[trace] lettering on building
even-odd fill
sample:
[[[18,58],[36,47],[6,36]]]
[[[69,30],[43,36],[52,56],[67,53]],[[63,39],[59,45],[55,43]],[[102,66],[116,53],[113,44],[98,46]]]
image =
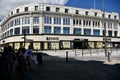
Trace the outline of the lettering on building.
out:
[[[59,40],[59,37],[46,37],[46,40],[53,40],[54,41],[55,40]]]

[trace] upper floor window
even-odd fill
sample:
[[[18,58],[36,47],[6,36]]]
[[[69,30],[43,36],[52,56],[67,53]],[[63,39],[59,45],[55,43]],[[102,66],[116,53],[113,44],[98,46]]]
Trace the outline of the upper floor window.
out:
[[[84,35],[91,35],[91,30],[89,29],[84,29]]]
[[[25,24],[30,24],[30,18],[29,17],[26,17],[22,18],[22,22],[23,26]]]
[[[73,31],[74,34],[77,35],[81,35],[81,28],[74,28]]]
[[[56,34],[60,34],[61,30],[61,28],[59,27],[54,27],[54,33]]]
[[[35,11],[39,10],[38,9],[38,6],[35,6]]]
[[[104,12],[102,15],[103,19],[105,16]]]
[[[65,9],[65,13],[68,13],[68,9]]]
[[[108,31],[108,36],[112,37],[112,31]]]
[[[50,34],[51,32],[51,26],[44,26],[44,33]]]
[[[46,7],[46,11],[50,11],[50,7]]]
[[[66,34],[70,34],[70,28],[68,27],[64,27],[63,29],[63,33]]]
[[[10,36],[14,35],[13,34],[13,29],[11,29],[10,32]]]
[[[15,19],[15,26],[20,25],[20,18],[16,18],[18,19]]]
[[[50,17],[44,17],[44,23],[47,24],[51,24],[52,22],[52,18]]]
[[[39,17],[33,17],[33,24],[39,24]]]
[[[39,34],[39,26],[33,26],[33,34]]]
[[[98,36],[100,35],[100,30],[94,29],[93,31],[93,35]]]
[[[75,14],[79,14],[79,10],[77,10],[76,9]]]
[[[114,37],[117,37],[118,33],[118,31],[114,31]]]
[[[24,10],[26,13],[28,11],[28,7],[25,7]]]
[[[15,29],[14,34],[16,35],[20,34],[20,27],[16,28]]]
[[[13,11],[12,10],[11,15],[13,15]]]
[[[17,8],[16,13],[19,13],[19,9],[18,10]]]
[[[85,15],[88,15],[88,11],[87,12],[86,10]]]
[[[22,34],[29,34],[30,28],[29,26],[26,26],[22,27]]]
[[[60,10],[60,8],[56,8],[56,12],[59,12]]]
[[[95,16],[97,16],[97,12],[95,12]]]
[[[116,17],[118,16],[114,16],[114,19],[118,18]]]
[[[54,24],[61,24],[61,18],[59,17],[55,17],[54,20]]]
[[[63,25],[70,25],[70,19],[68,18],[63,18]]]
[[[111,15],[108,15],[108,18],[111,18]]]

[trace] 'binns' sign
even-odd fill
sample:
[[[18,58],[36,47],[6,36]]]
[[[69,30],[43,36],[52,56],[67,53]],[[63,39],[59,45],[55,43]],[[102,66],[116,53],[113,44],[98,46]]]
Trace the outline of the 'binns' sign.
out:
[[[46,37],[46,40],[50,40],[55,41],[57,40],[58,42],[59,38],[60,37]]]

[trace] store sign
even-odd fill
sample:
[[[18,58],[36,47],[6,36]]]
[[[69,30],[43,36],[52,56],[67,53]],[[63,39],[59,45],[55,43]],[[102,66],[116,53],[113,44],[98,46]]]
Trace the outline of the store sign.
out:
[[[53,40],[54,41],[55,40],[59,40],[59,37],[46,37],[46,40]]]

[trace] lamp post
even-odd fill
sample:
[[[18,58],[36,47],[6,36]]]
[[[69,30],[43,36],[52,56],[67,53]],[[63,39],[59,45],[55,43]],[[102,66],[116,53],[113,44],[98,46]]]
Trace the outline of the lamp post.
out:
[[[26,35],[25,30],[23,34],[25,36],[21,38],[24,39],[24,45],[23,46],[25,47]]]
[[[104,0],[102,0],[103,13],[102,19],[104,30],[104,40],[103,38],[104,44],[105,55],[107,58],[107,46],[106,48],[107,43],[106,32],[106,24],[104,18]]]

